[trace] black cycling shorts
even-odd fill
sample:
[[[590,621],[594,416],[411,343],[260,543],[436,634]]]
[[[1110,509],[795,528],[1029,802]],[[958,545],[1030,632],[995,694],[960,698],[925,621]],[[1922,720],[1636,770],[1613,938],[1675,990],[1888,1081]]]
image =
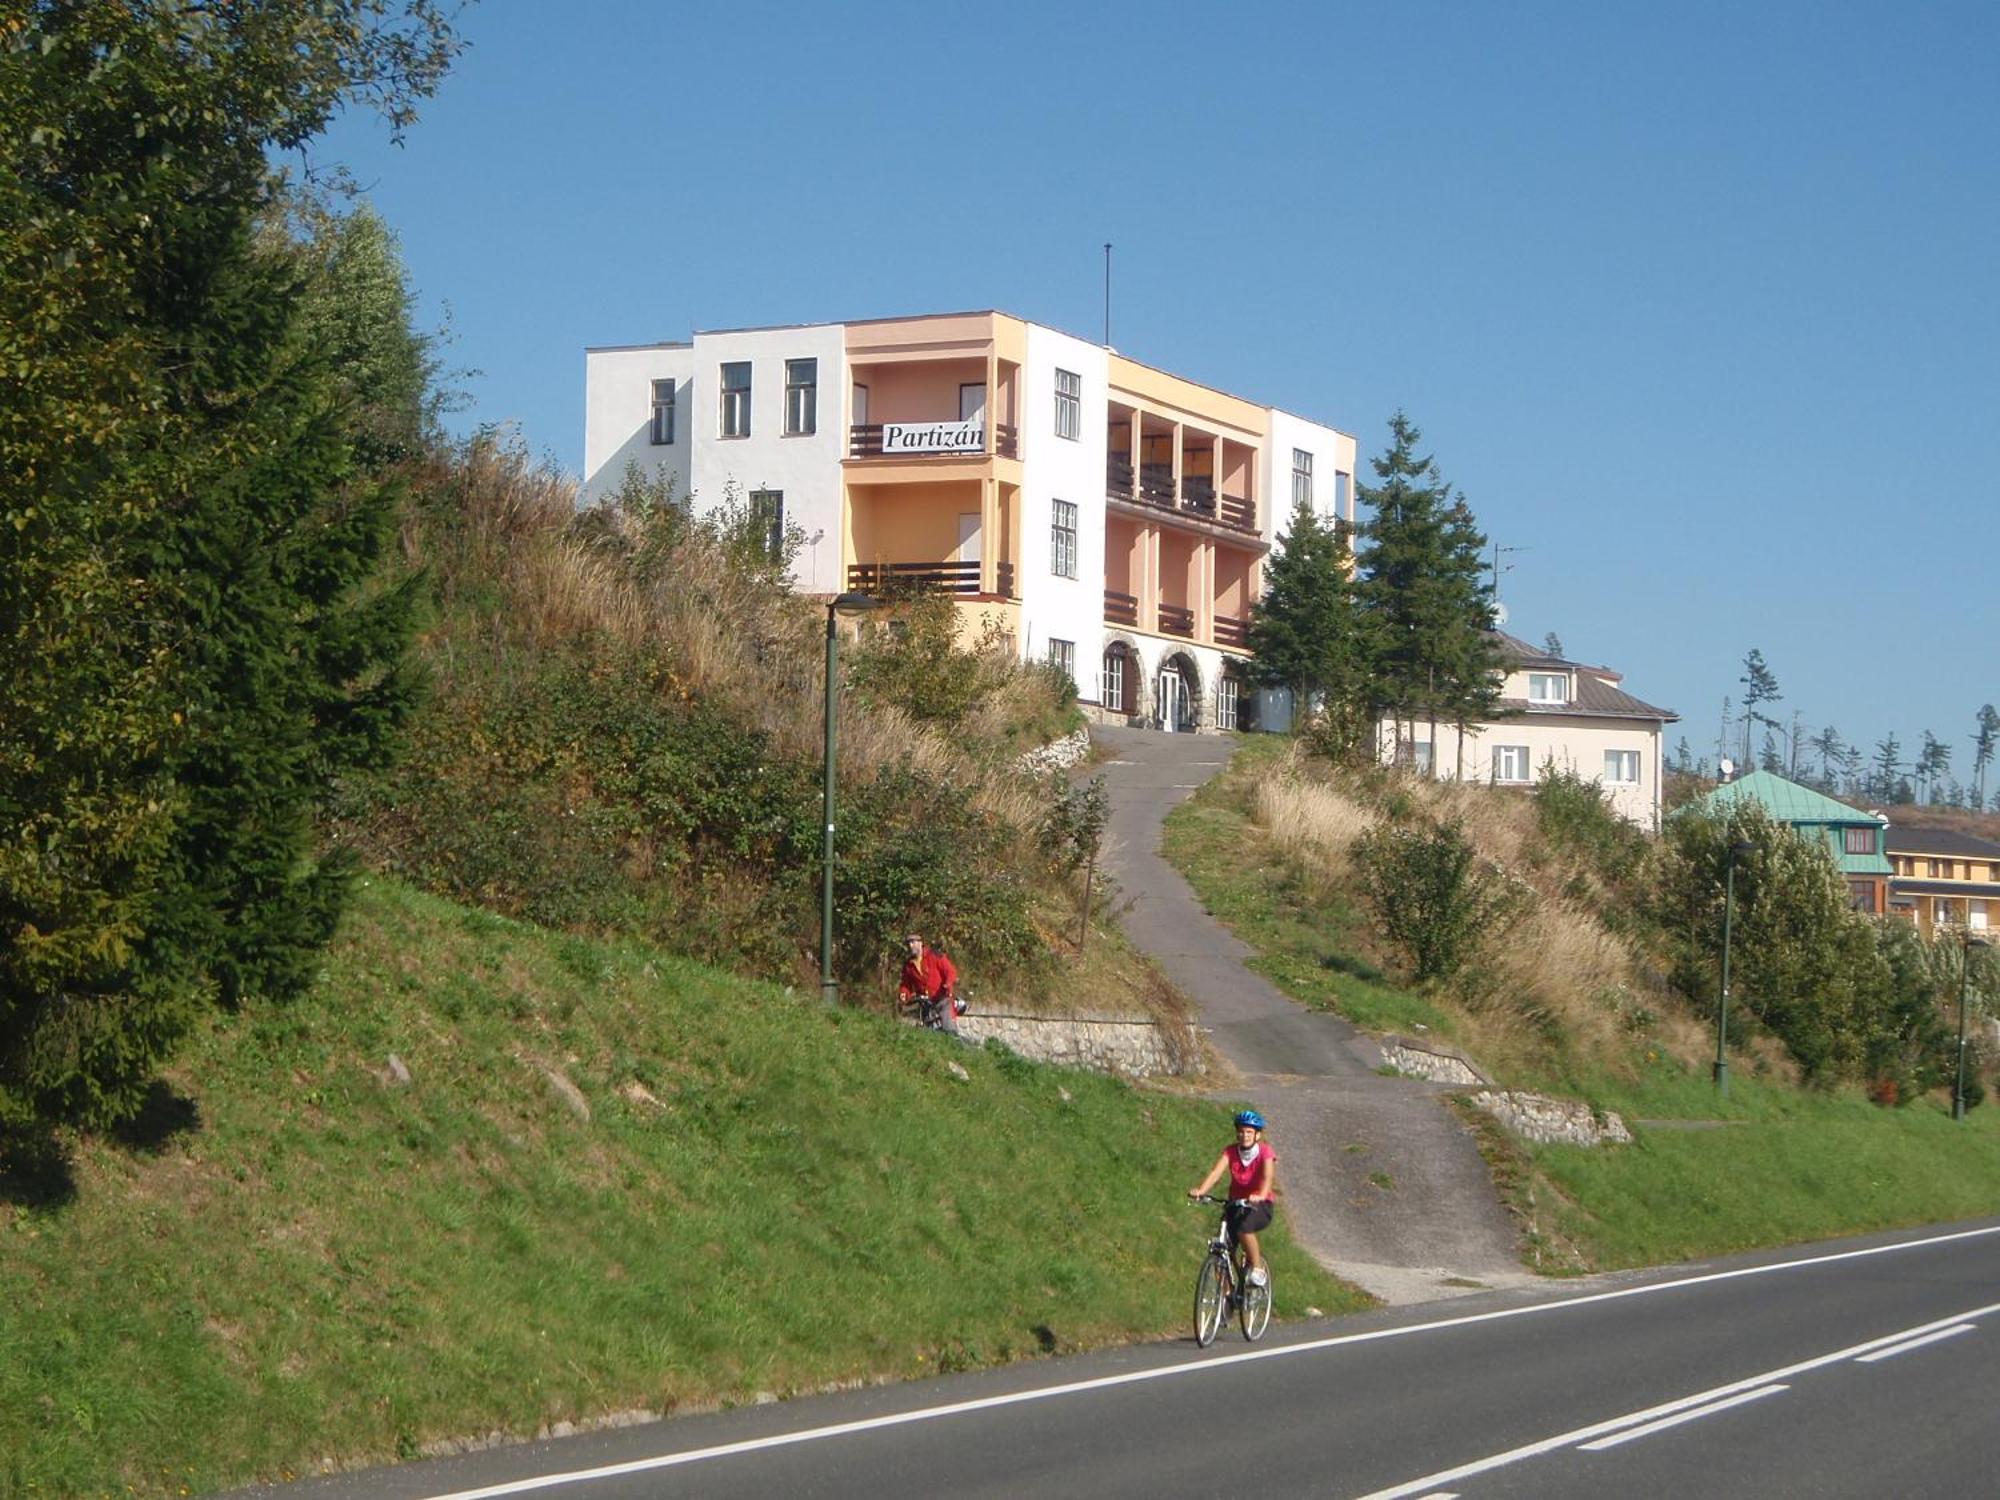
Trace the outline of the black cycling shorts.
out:
[[[1231,1233],[1237,1236],[1262,1232],[1272,1223],[1274,1205],[1268,1200],[1253,1202],[1246,1200],[1231,1200],[1228,1206],[1227,1216]]]

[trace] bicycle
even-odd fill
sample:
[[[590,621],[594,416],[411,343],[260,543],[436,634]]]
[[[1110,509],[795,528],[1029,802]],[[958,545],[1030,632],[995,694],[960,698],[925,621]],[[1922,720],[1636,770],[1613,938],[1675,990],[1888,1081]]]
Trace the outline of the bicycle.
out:
[[[1194,1308],[1194,1330],[1198,1347],[1207,1347],[1215,1340],[1230,1311],[1236,1311],[1244,1338],[1255,1343],[1267,1329],[1271,1308],[1271,1292],[1268,1267],[1264,1286],[1250,1283],[1247,1268],[1247,1250],[1229,1234],[1227,1201],[1207,1194],[1189,1201],[1200,1204],[1221,1205],[1225,1210],[1208,1247],[1197,1277]]]
[[[915,1024],[926,1029],[956,1033],[955,1021],[957,1013],[952,1007],[952,1002],[941,994],[933,996],[916,996],[913,1017]]]

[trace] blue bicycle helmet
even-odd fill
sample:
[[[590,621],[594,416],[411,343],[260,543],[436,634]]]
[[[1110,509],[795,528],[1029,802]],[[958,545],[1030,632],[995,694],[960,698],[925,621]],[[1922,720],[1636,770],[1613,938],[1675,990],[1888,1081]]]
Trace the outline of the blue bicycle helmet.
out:
[[[1238,1127],[1249,1126],[1261,1132],[1267,1127],[1264,1117],[1258,1112],[1252,1109],[1239,1112],[1234,1119],[1234,1124]]]

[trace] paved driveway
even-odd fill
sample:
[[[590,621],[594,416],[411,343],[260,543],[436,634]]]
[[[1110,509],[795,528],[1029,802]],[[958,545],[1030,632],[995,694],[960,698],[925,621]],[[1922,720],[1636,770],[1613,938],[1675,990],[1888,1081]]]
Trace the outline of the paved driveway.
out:
[[[1126,933],[1193,1003],[1217,1050],[1243,1077],[1231,1095],[1247,1098],[1268,1116],[1281,1163],[1282,1205],[1294,1237],[1334,1272],[1390,1302],[1416,1301],[1534,1279],[1519,1264],[1512,1221],[1500,1205],[1472,1136],[1438,1097],[1444,1086],[1376,1074],[1382,1055],[1369,1038],[1338,1017],[1306,1010],[1243,965],[1251,951],[1208,915],[1185,882],[1159,854],[1160,828],[1169,811],[1225,765],[1235,743],[1231,738],[1098,728],[1092,734],[1112,758],[1096,768],[1105,778],[1111,808],[1104,866],[1120,885]],[[1189,1164],[1192,1181],[1205,1164]]]

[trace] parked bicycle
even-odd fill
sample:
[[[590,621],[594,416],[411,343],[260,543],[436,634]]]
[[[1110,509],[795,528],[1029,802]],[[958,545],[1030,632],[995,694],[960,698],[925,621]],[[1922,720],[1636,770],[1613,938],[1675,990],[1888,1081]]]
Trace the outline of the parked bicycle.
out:
[[[1223,1207],[1224,1211],[1211,1238],[1197,1277],[1194,1308],[1194,1330],[1198,1346],[1206,1347],[1214,1341],[1231,1312],[1236,1312],[1244,1338],[1254,1343],[1267,1329],[1271,1308],[1271,1288],[1267,1274],[1264,1284],[1252,1284],[1248,1276],[1246,1250],[1230,1233],[1226,1200],[1205,1194],[1190,1202]]]

